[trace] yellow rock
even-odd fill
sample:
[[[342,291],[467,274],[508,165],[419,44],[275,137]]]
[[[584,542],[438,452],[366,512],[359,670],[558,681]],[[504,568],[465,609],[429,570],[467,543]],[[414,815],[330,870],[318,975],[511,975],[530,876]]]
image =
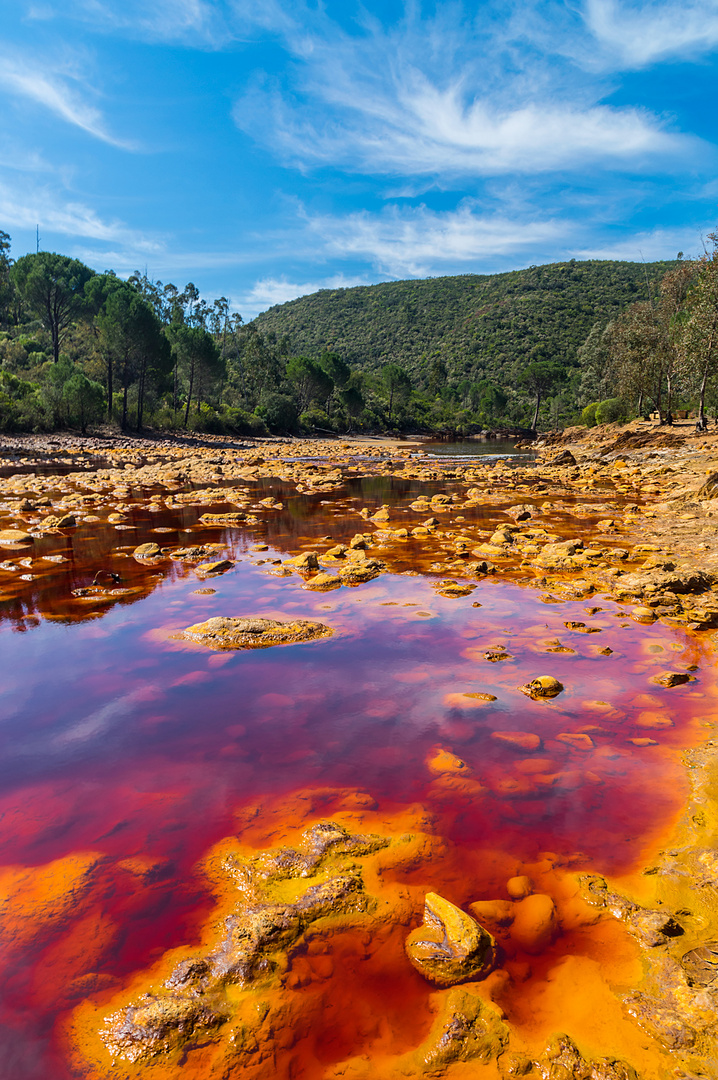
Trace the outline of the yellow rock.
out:
[[[7,529],[5,530],[0,530],[0,544],[13,545],[29,544],[33,542],[33,537],[29,534],[20,530]]]
[[[497,956],[496,943],[493,937],[470,916],[436,893],[428,893],[425,898],[424,923],[408,936],[405,947],[409,960],[426,979],[440,986],[449,986],[457,983],[485,978],[495,965]]]
[[[154,542],[150,542],[137,546],[133,553],[136,558],[155,558],[161,556],[161,550],[158,544]]]
[[[524,693],[534,698],[550,698],[556,696],[563,691],[564,687],[558,680],[551,676],[544,675],[538,677],[527,684],[519,688]]]

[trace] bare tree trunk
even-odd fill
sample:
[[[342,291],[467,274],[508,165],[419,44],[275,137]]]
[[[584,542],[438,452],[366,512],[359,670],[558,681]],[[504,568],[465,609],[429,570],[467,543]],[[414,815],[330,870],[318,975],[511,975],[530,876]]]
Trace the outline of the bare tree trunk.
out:
[[[123,388],[123,405],[121,427],[123,431],[126,430],[127,424],[127,408],[128,386],[125,384]]]
[[[184,420],[184,427],[187,428],[191,401],[194,381],[195,369],[195,362],[193,358],[191,363],[190,372],[190,378],[189,387]]]
[[[107,363],[107,392],[108,396],[107,411],[107,417],[108,421],[112,421],[113,393],[113,365],[111,352],[108,352]]]
[[[538,391],[535,411],[531,427],[531,431],[536,431],[539,415],[540,406],[542,398],[542,393]]]

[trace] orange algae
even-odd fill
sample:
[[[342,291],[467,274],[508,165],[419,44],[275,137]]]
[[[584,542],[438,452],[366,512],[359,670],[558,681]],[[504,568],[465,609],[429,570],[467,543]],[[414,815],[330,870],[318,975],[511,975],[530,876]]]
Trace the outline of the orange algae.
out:
[[[658,625],[622,625],[611,602],[590,617],[571,601],[542,606],[537,595],[504,582],[482,581],[471,597],[436,597],[430,579],[385,575],[371,583],[332,592],[331,621],[337,638],[276,657],[217,657],[171,639],[175,630],[212,616],[246,611],[268,618],[312,618],[320,607],[298,578],[276,579],[246,562],[217,583],[217,595],[195,597],[191,569],[171,561],[144,567],[117,548],[124,535],[92,522],[67,536],[44,536],[33,553],[64,554],[70,564],[33,562],[31,582],[12,577],[10,611],[16,626],[39,636],[35,661],[11,648],[5,697],[21,744],[1,806],[17,811],[3,848],[14,921],[8,925],[29,972],[12,969],[8,987],[15,1013],[2,1017],[23,1038],[45,1045],[53,1076],[108,1076],[111,1061],[97,1033],[108,1015],[166,977],[178,957],[210,945],[234,894],[209,869],[225,838],[257,851],[285,842],[320,816],[396,838],[412,832],[426,836],[425,849],[375,875],[372,885],[392,915],[371,925],[318,932],[293,952],[280,982],[261,991],[273,1022],[259,1035],[251,1076],[394,1076],[418,1074],[421,1050],[445,999],[408,966],[404,937],[417,924],[426,891],[437,891],[465,909],[474,901],[505,899],[507,879],[526,873],[557,905],[563,933],[538,956],[516,949],[499,972],[469,990],[505,1010],[515,1050],[533,1055],[556,1030],[568,1030],[586,1055],[623,1057],[648,1078],[664,1068],[664,1053],[622,1013],[614,990],[637,985],[642,971],[638,949],[619,924],[596,915],[578,896],[575,873],[590,870],[630,876],[668,836],[686,791],[677,752],[703,737],[714,687],[706,640]],[[314,506],[310,522],[278,509],[251,533],[272,543],[267,556],[280,557],[332,531],[332,542],[349,541],[360,525]],[[220,1038],[153,1062],[153,1076],[240,1075]],[[104,563],[121,569],[125,591],[94,609],[72,593]],[[428,570],[442,540],[425,545],[387,539],[393,569]],[[167,544],[186,542],[203,507],[153,511],[151,525],[176,529]],[[566,623],[591,623],[614,654],[600,657],[592,635],[571,634],[572,653],[546,653],[545,644],[566,633]],[[518,688],[548,670],[567,688],[556,699],[531,701]],[[676,664],[699,668],[697,684],[662,688],[649,680]],[[232,560],[245,550],[246,536],[200,527]],[[128,554],[150,535],[147,509],[136,501]],[[495,1062],[452,1063],[451,1076],[496,1075]],[[51,623],[33,624],[35,615],[67,622],[73,638],[53,636]],[[669,718],[644,743],[646,714]],[[111,1075],[142,1075],[142,1068],[115,1061]],[[35,1064],[19,1062],[16,1080],[29,1080]],[[499,648],[514,659],[492,664],[485,654]],[[81,671],[81,696],[66,677]]]

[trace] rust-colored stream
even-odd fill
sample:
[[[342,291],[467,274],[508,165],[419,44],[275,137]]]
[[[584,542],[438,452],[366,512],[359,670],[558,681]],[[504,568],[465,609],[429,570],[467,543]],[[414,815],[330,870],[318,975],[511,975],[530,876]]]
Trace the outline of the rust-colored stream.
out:
[[[298,496],[269,481],[253,486],[254,497],[283,497],[285,509],[265,515],[257,525],[223,533],[196,524],[203,507],[154,508],[134,497],[127,529],[100,521],[38,540],[25,571],[0,578],[0,713],[2,717],[0,882],[6,898],[0,1021],[0,1075],[8,1080],[114,1075],[110,1059],[99,1073],[70,1041],[74,1010],[97,1010],[141,988],[145,973],[169,949],[199,941],[216,902],[196,863],[221,838],[234,834],[260,849],[309,821],[362,807],[379,819],[410,830],[423,813],[446,843],[432,861],[404,871],[400,880],[438,891],[458,905],[505,895],[506,877],[525,871],[560,897],[564,873],[575,868],[628,877],[638,872],[667,835],[686,795],[679,750],[700,741],[714,718],[711,640],[657,624],[641,626],[608,601],[556,602],[505,577],[483,579],[470,597],[439,597],[430,552],[413,542],[393,545],[394,570],[364,585],[320,594],[305,590],[300,576],[275,577],[272,561],[330,535],[338,543],[363,528],[357,508],[387,503],[400,512],[427,485],[370,478],[321,497]],[[403,954],[403,934],[392,930],[378,951],[348,932],[329,955],[295,957],[291,986],[307,999],[312,1025],[265,1074],[322,1078],[345,1058],[369,1052],[380,1063],[420,1042],[429,1027],[431,990]],[[499,1002],[529,1045],[570,1023],[593,1051],[622,1053],[651,1074],[651,1040],[624,1024],[608,990],[641,977],[637,949],[616,923],[570,927],[543,955],[511,957]],[[218,614],[318,618],[336,630],[331,640],[258,652],[214,653],[173,636],[190,624]],[[129,553],[151,538],[169,547],[196,541],[219,540],[237,565],[208,583],[183,564],[140,564]],[[72,597],[102,567],[118,572],[129,592],[114,604]],[[462,757],[471,779],[451,785],[426,765],[440,748]],[[556,676],[567,689],[553,701],[531,701],[517,687],[544,672]],[[698,681],[666,691],[649,682],[664,669],[693,670]],[[529,754],[493,736],[516,730],[540,735],[541,750]],[[498,510],[463,510],[463,526],[493,527]],[[318,986],[332,986],[320,1009],[310,1003]],[[198,1076],[191,1053],[176,1076]],[[650,728],[652,714],[670,717],[671,727]],[[484,658],[490,649],[510,654],[498,663]],[[582,622],[594,633],[566,629],[567,621]],[[465,695],[495,694],[495,702]]]

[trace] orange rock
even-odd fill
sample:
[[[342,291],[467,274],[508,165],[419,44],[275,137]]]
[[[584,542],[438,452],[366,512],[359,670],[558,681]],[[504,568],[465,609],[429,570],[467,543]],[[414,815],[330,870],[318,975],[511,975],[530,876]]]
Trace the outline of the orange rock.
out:
[[[665,714],[651,711],[645,711],[640,713],[636,721],[636,725],[642,728],[653,729],[658,729],[667,728],[673,726],[673,722],[670,717]]]
[[[533,733],[518,731],[496,731],[491,733],[491,737],[507,744],[519,750],[527,751],[538,750],[541,746],[541,740],[539,736]]]
[[[523,875],[519,875],[511,878],[507,881],[506,886],[507,891],[510,897],[515,900],[519,900],[531,894],[533,890],[533,883],[530,877]]]
[[[557,740],[580,750],[589,751],[594,748],[594,744],[589,735],[581,733],[559,733],[556,737]]]
[[[447,750],[440,748],[432,753],[432,754],[427,760],[427,765],[430,771],[437,774],[447,773],[451,774],[464,773],[469,773],[468,767],[464,761]]]
[[[541,953],[554,939],[558,931],[558,927],[554,902],[547,894],[535,893],[519,901],[515,906],[516,910],[510,932],[512,940],[524,951],[533,954]]]

